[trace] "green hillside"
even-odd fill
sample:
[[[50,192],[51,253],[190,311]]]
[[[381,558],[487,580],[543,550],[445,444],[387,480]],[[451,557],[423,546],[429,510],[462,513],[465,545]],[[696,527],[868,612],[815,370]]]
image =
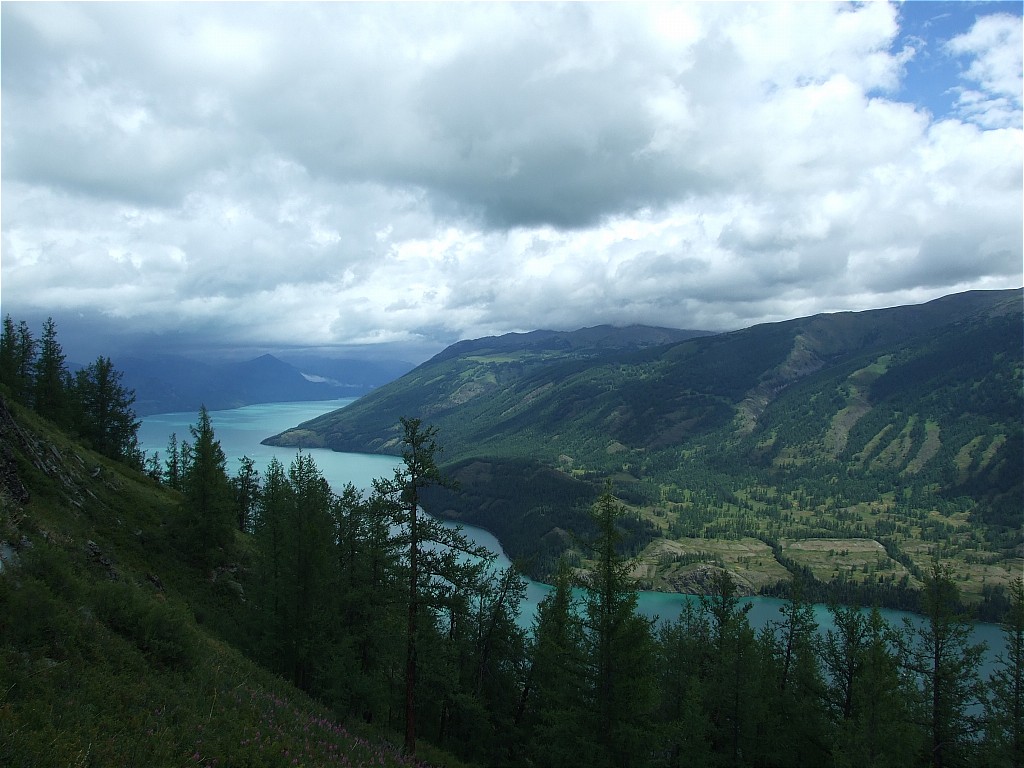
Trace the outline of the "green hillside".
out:
[[[856,313],[822,315],[717,335],[641,345],[623,334],[614,344],[593,345],[593,330],[560,335],[560,345],[536,343],[539,337],[516,335],[460,343],[345,409],[310,421],[270,440],[278,444],[393,453],[400,415],[413,414],[440,427],[450,471],[460,480],[462,493],[437,497],[434,511],[494,530],[511,556],[522,558],[533,575],[549,575],[558,555],[569,551],[597,487],[609,477],[632,512],[625,548],[642,556],[635,575],[643,586],[692,592],[703,565],[726,565],[750,592],[770,590],[796,573],[808,574],[840,596],[861,593],[896,605],[906,600],[933,554],[952,560],[967,597],[977,602],[1021,569],[1022,431],[1022,332],[1021,291],[967,292],[920,305]]]
[[[331,711],[242,656],[229,641],[231,617],[240,604],[237,583],[229,570],[206,571],[188,564],[171,544],[168,528],[182,497],[129,468],[75,444],[46,421],[0,397],[0,766],[29,766],[422,765],[404,757],[382,737],[350,723],[341,724]]]

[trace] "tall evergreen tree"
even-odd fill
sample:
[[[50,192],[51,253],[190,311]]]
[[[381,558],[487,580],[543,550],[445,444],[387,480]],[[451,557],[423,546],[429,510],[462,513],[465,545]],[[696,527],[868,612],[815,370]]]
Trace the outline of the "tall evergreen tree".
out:
[[[70,415],[69,404],[70,380],[65,360],[65,356],[57,337],[56,325],[51,316],[45,321],[39,344],[39,355],[35,362],[33,381],[33,407],[41,415],[60,425],[64,426],[68,424]]]
[[[760,725],[765,722],[765,699],[762,695],[763,669],[754,632],[746,616],[753,604],[741,601],[734,579],[726,570],[715,574],[710,595],[700,597],[701,604],[710,621],[712,650],[705,673],[704,709],[709,719],[709,733],[716,760],[732,766],[754,765],[762,748]]]
[[[658,641],[658,688],[660,696],[657,714],[659,751],[664,755],[663,762],[666,768],[685,768],[712,764],[712,758],[707,716],[704,707],[703,672],[707,667],[711,654],[710,625],[706,615],[687,602],[675,621],[662,623],[659,628]]]
[[[285,468],[277,458],[273,456],[264,472],[253,522],[253,533],[258,554],[254,584],[254,598],[260,609],[255,636],[255,644],[258,655],[276,668],[284,654],[288,620],[285,542],[292,503],[292,489],[289,484]]]
[[[587,646],[589,651],[590,683],[596,741],[603,746],[603,762],[609,765],[626,766],[645,763],[650,746],[650,717],[656,702],[654,670],[654,648],[651,622],[636,613],[637,592],[629,576],[633,563],[620,555],[617,548],[620,536],[616,523],[625,512],[607,488],[594,507],[592,516],[599,532],[593,544],[594,567],[586,581]]]
[[[197,424],[189,427],[193,440],[190,460],[182,473],[182,484],[185,497],[182,516],[183,542],[190,554],[206,565],[224,560],[231,544],[236,526],[236,515],[232,498],[230,483],[226,470],[226,456],[215,436],[208,410],[203,406],[200,410]]]
[[[1011,605],[1002,623],[1006,654],[999,654],[997,665],[990,675],[985,706],[985,730],[984,753],[986,764],[1000,768],[1022,768],[1024,764],[1024,578],[1019,577],[1010,583],[1009,592]]]
[[[295,686],[307,691],[322,693],[326,684],[318,673],[331,649],[331,639],[334,629],[328,609],[332,603],[331,596],[338,586],[336,573],[334,512],[335,496],[310,455],[300,453],[289,467],[288,479],[292,489],[288,523],[284,530],[284,573],[287,580],[286,602],[289,612],[286,663]]]
[[[110,359],[102,356],[85,368],[78,371],[75,376],[74,397],[77,427],[81,435],[98,451],[104,455],[136,465],[142,466],[137,434],[140,424],[132,407],[135,400],[135,391],[125,389],[121,384],[122,373],[115,369]]]
[[[172,433],[169,438],[167,449],[167,457],[165,461],[165,471],[164,475],[166,483],[169,487],[181,491],[183,471],[181,451],[176,433]]]
[[[18,340],[16,327],[10,314],[6,314],[3,321],[2,330],[0,330],[0,384],[8,388],[13,396],[16,392],[15,380],[17,369],[17,346]]]
[[[833,763],[840,768],[900,768],[912,763],[923,742],[923,730],[914,724],[917,694],[912,680],[903,671],[898,650],[904,645],[897,631],[886,623],[877,608],[866,614],[856,607],[831,606],[834,626],[826,631],[822,651],[827,683],[824,710],[833,725]]]
[[[787,763],[793,766],[820,766],[828,759],[828,747],[821,702],[824,686],[818,662],[817,627],[812,605],[805,600],[801,581],[795,580],[789,598],[779,609],[784,620],[769,622],[762,636],[766,654],[765,663],[768,683],[766,692],[771,738],[764,740],[763,750],[770,755],[774,752],[773,761]]]
[[[0,384],[7,386],[13,398],[22,404],[31,405],[32,385],[38,344],[26,322],[22,320],[16,327],[9,313],[4,319],[0,340]]]
[[[404,680],[405,735],[403,748],[407,755],[415,755],[417,728],[417,677],[419,670],[418,648],[421,637],[421,614],[428,608],[442,609],[453,595],[464,594],[494,556],[484,548],[472,545],[461,531],[444,527],[434,520],[421,514],[419,507],[422,489],[447,482],[436,464],[436,455],[440,450],[436,437],[436,427],[424,427],[420,419],[402,417],[401,422],[403,430],[403,465],[397,469],[391,488],[401,501],[401,525],[404,531],[406,584],[406,658]]]
[[[584,710],[586,687],[586,657],[584,651],[584,627],[580,611],[572,593],[573,581],[568,567],[563,561],[556,576],[552,591],[539,603],[534,621],[530,668],[524,684],[517,718],[524,741],[525,759],[535,765],[551,764],[572,768],[592,766],[596,758],[595,751]]]
[[[404,639],[405,603],[400,576],[401,542],[391,532],[400,516],[400,506],[387,481],[374,481],[374,486],[367,499],[350,483],[343,489],[334,508],[337,543],[336,549],[339,586],[333,608],[337,621],[343,629],[342,648],[333,658],[333,699],[338,707],[371,722],[384,721],[391,724],[392,682],[399,673]]]
[[[259,474],[255,467],[254,459],[243,455],[239,460],[239,468],[236,474],[231,480],[231,484],[237,511],[237,525],[239,530],[244,533],[250,533],[252,529],[252,520],[259,491]]]
[[[948,568],[936,561],[926,578],[922,592],[922,605],[925,621],[915,629],[911,627],[913,643],[910,656],[910,667],[921,681],[924,699],[924,722],[927,735],[925,763],[934,768],[949,768],[972,765],[975,755],[974,735],[977,731],[976,717],[971,714],[971,707],[981,701],[982,687],[978,672],[985,645],[970,643],[971,623],[960,604],[959,591]]]

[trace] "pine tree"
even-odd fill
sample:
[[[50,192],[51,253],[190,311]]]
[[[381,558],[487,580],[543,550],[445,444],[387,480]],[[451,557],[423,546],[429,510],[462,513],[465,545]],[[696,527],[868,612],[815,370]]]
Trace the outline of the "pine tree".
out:
[[[252,529],[252,519],[259,491],[259,474],[255,467],[254,460],[247,456],[242,456],[239,460],[239,470],[231,481],[232,490],[237,511],[237,525],[239,530],[244,533],[250,533]]]
[[[897,631],[886,623],[877,608],[866,614],[856,607],[831,606],[834,627],[826,631],[822,651],[822,659],[828,681],[823,708],[833,724],[833,761],[840,768],[899,768],[911,764],[923,741],[923,731],[913,723],[917,694],[912,681],[902,670],[899,651],[905,644]]]
[[[283,656],[288,623],[285,548],[285,538],[290,521],[290,511],[292,504],[292,492],[284,466],[273,456],[264,472],[253,522],[253,533],[258,555],[256,568],[257,577],[254,581],[254,599],[259,607],[257,653],[274,667]]]
[[[183,471],[181,454],[176,433],[172,433],[169,438],[167,449],[167,457],[165,463],[166,470],[164,475],[166,483],[170,488],[181,491]]]
[[[727,570],[715,574],[710,595],[700,597],[701,606],[710,619],[712,651],[705,674],[704,709],[709,719],[709,734],[716,759],[733,766],[752,765],[763,748],[758,726],[765,721],[764,681],[761,673],[763,669],[754,632],[746,616],[753,604],[741,602],[735,582]]]
[[[571,593],[573,583],[568,566],[562,561],[551,591],[538,605],[533,627],[533,640],[530,654],[531,664],[520,699],[518,720],[523,737],[526,756],[534,765],[552,764],[572,768],[593,766],[596,756],[584,713],[586,682],[586,659],[584,651],[584,627],[579,608]]]
[[[182,521],[183,542],[188,552],[200,562],[210,566],[225,559],[230,549],[236,524],[236,515],[232,498],[230,483],[226,470],[226,456],[215,436],[208,410],[203,406],[200,410],[197,424],[189,428],[193,439],[188,463],[183,462],[182,485],[185,496]]]
[[[960,605],[959,592],[948,568],[936,561],[926,578],[922,594],[922,605],[925,621],[915,630],[908,626],[913,638],[909,667],[920,678],[925,705],[924,721],[927,738],[925,757],[928,765],[938,768],[970,765],[974,756],[974,735],[977,731],[977,724],[969,709],[981,700],[982,687],[978,672],[985,645],[970,644],[971,624]]]
[[[290,608],[287,668],[296,687],[319,694],[323,689],[323,682],[318,675],[318,669],[328,655],[334,630],[328,609],[332,602],[331,596],[338,585],[336,572],[334,510],[335,496],[310,455],[300,453],[289,467],[288,479],[291,487],[289,515],[283,538],[284,573],[287,579],[286,604]]]
[[[402,661],[401,653],[404,636],[404,595],[400,578],[401,542],[392,535],[392,527],[400,517],[400,507],[387,482],[374,480],[374,487],[367,499],[350,483],[343,489],[334,507],[337,542],[336,551],[339,585],[332,608],[343,633],[340,640],[347,652],[336,653],[333,659],[334,699],[338,707],[371,722],[389,718],[393,678]]]
[[[616,549],[621,536],[616,524],[625,511],[607,488],[594,507],[592,516],[599,532],[593,544],[594,567],[586,582],[586,633],[590,671],[590,694],[592,702],[595,740],[603,747],[602,761],[609,765],[628,766],[645,762],[650,742],[650,716],[655,706],[654,647],[651,622],[636,613],[637,592],[628,575],[634,564],[620,555]]]
[[[21,321],[16,327],[9,313],[4,319],[0,340],[0,383],[6,386],[14,399],[22,404],[31,405],[32,384],[35,367],[37,344],[26,321]]]
[[[62,426],[67,426],[70,416],[69,403],[70,379],[66,366],[64,353],[57,339],[56,325],[51,316],[45,321],[39,345],[39,355],[35,362],[33,381],[33,408],[41,415]]]
[[[769,622],[762,635],[768,684],[765,697],[768,704],[769,730],[774,738],[764,740],[763,749],[770,754],[774,751],[774,762],[785,762],[793,766],[816,766],[824,764],[828,754],[820,701],[824,686],[818,662],[817,643],[817,625],[812,606],[804,599],[802,582],[796,579],[792,586],[791,597],[779,608],[783,621]]]
[[[1009,591],[1011,603],[1002,625],[1006,651],[997,658],[997,666],[990,675],[987,696],[985,702],[985,731],[984,752],[986,764],[1000,768],[1022,768],[1024,764],[1024,578],[1019,577],[1010,584]]]
[[[120,385],[122,374],[115,369],[110,359],[101,356],[87,367],[78,371],[75,376],[74,395],[77,427],[80,434],[95,449],[104,455],[138,466],[142,466],[137,435],[140,424],[132,407],[136,394]]]
[[[421,515],[419,508],[421,493],[427,486],[447,484],[436,463],[436,455],[440,450],[436,437],[436,427],[424,427],[420,419],[402,417],[401,422],[403,430],[403,464],[396,472],[390,491],[400,499],[402,529],[406,555],[404,564],[406,575],[406,658],[404,680],[405,735],[403,749],[407,755],[415,755],[417,731],[417,677],[419,670],[419,644],[422,632],[426,637],[427,626],[421,627],[421,614],[425,608],[443,609],[454,596],[464,595],[495,556],[484,548],[472,545],[460,530],[447,528],[431,518]]]
[[[712,760],[707,716],[703,704],[704,695],[702,674],[711,655],[710,625],[705,614],[688,601],[675,621],[661,623],[658,636],[659,705],[657,713],[659,728],[658,739],[666,768],[680,768],[710,764]]]

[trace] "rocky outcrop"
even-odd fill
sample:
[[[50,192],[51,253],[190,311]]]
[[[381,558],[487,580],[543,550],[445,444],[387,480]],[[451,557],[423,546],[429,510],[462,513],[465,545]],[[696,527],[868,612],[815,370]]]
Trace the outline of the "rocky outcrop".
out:
[[[715,582],[720,573],[728,572],[720,567],[707,564],[699,564],[683,573],[674,575],[668,579],[674,591],[682,594],[705,595],[712,594],[715,590]],[[736,585],[736,595],[744,597],[757,595],[757,593],[752,584],[746,579],[733,572],[728,571]]]

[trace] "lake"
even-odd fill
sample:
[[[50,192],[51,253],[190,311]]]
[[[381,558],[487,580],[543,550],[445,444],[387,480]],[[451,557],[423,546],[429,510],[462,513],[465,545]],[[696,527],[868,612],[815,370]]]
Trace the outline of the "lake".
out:
[[[274,456],[287,468],[296,456],[296,449],[261,445],[261,440],[328,412],[347,406],[353,398],[326,401],[270,403],[210,412],[212,427],[228,460],[228,475],[236,474],[241,456],[248,456],[261,473]],[[369,489],[373,478],[391,477],[400,460],[396,457],[370,454],[334,452],[328,449],[302,449],[314,458],[321,472],[336,491],[349,482],[361,489]],[[139,431],[140,446],[149,453],[158,451],[164,459],[169,438],[174,432],[179,442],[192,439],[188,427],[197,421],[197,412],[149,415],[143,418]],[[644,591],[639,593],[638,611],[651,618],[676,619],[686,603],[698,601],[695,596]],[[759,629],[771,621],[780,619],[779,609],[785,602],[774,598],[753,597],[745,599],[753,605],[748,615],[752,626]],[[973,642],[986,642],[990,650],[985,667],[989,668],[995,655],[1005,648],[1001,629],[996,625],[979,623],[974,626]],[[538,604],[550,589],[547,585],[529,580],[520,621],[525,628],[530,626]],[[464,533],[472,540],[498,554],[498,567],[506,567],[509,563],[497,539],[490,532],[470,526],[462,526]],[[919,615],[884,608],[881,613],[890,624],[899,625],[905,617],[917,624],[923,621]],[[831,625],[831,615],[825,605],[815,605],[815,616],[822,631]]]

